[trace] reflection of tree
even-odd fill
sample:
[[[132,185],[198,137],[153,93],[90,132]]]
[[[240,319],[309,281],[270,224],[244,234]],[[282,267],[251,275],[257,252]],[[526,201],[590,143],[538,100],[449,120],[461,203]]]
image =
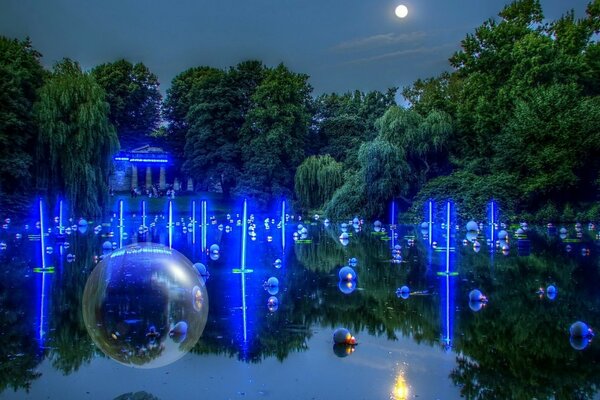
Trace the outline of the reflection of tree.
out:
[[[0,256],[0,264],[5,272],[0,282],[0,393],[9,387],[14,390],[23,389],[28,390],[32,382],[42,375],[34,370],[43,357],[35,337],[33,320],[35,320],[35,306],[32,300],[38,297],[32,295],[36,290],[34,277],[38,276],[31,273],[31,268],[23,257],[19,257],[9,249]]]
[[[597,311],[600,302],[597,296],[584,296],[585,287],[598,287],[599,279],[595,266],[578,263],[556,254],[556,249],[549,248],[548,244],[534,238],[537,256],[498,259],[492,271],[485,255],[465,256],[460,265],[461,275],[479,282],[490,299],[490,303],[482,313],[462,313],[458,326],[461,336],[456,342],[455,347],[461,354],[457,358],[457,366],[451,374],[452,381],[461,387],[462,395],[470,399],[549,398],[590,399],[600,386],[600,367],[597,363],[600,353],[595,345],[579,353],[569,345],[568,330],[571,323],[584,314],[592,326],[599,326],[600,320]],[[537,288],[544,287],[552,282],[560,289],[556,300],[539,299],[535,293]],[[464,287],[459,297],[465,299],[470,288]],[[582,273],[586,275],[586,281],[573,279]]]
[[[143,391],[138,391],[140,392],[131,392],[123,394],[114,398],[114,400],[160,400],[157,397],[147,392]]]
[[[62,268],[57,268],[57,272],[54,277],[52,297],[52,304],[49,321],[53,329],[50,329],[50,338],[52,346],[50,357],[53,367],[66,374],[76,371],[84,364],[89,363],[97,352],[85,328],[81,309],[83,293],[87,278],[94,266],[93,257],[99,246],[99,239],[89,229],[86,234],[76,234],[66,237],[70,244],[69,251],[77,256],[73,263],[63,263]]]

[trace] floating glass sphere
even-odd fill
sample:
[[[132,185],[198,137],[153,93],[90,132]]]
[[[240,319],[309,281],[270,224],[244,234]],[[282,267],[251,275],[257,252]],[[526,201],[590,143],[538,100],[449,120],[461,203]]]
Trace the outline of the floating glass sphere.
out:
[[[354,281],[350,281],[340,280],[338,284],[338,287],[341,292],[345,294],[351,294],[356,288],[356,282]]]
[[[478,224],[474,221],[470,220],[466,225],[466,230],[469,231],[478,231]]]
[[[274,267],[278,269],[282,267],[282,260],[280,259],[276,259],[273,265],[274,265]]]
[[[279,304],[278,298],[274,296],[270,296],[267,301],[267,307],[270,312],[274,312],[277,311]]]
[[[480,290],[476,289],[473,289],[469,294],[469,301],[472,302],[483,302],[487,299],[485,297]]]
[[[346,267],[341,268],[339,272],[339,279],[342,281],[352,281],[357,279],[357,276],[355,270],[348,266],[344,266]]]
[[[87,281],[83,297],[83,314],[85,325],[92,340],[107,356],[124,365],[141,368],[154,368],[168,365],[185,355],[196,343],[204,330],[208,313],[208,296],[204,283],[190,261],[179,252],[158,244],[146,243],[127,246],[105,256],[92,272]]]

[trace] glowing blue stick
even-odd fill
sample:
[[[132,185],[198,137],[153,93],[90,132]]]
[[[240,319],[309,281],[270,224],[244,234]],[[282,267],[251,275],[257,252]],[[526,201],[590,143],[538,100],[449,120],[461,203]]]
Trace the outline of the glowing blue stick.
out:
[[[172,200],[169,200],[169,226],[168,230],[169,240],[169,248],[172,248],[172,225]]]
[[[245,198],[243,205],[243,214],[242,237],[242,242],[241,265],[241,270],[244,271],[246,266],[246,247],[247,225],[247,202]]]
[[[450,257],[450,224],[451,226],[450,217],[451,205],[449,201],[447,204],[447,214],[446,229],[447,233],[446,244],[446,273],[450,272],[449,271]]]
[[[145,226],[146,226],[146,206],[145,201],[142,201],[142,225]]]
[[[246,311],[247,313],[246,302],[246,295],[245,278],[245,274],[243,268],[242,271],[241,275],[242,279],[242,302],[243,324],[243,332],[244,342],[248,341],[247,340],[247,318]]]
[[[192,243],[195,244],[195,230],[196,222],[195,218],[196,210],[195,212],[196,206],[196,202],[194,201],[192,201]]]
[[[63,223],[62,225],[63,217],[63,203],[62,199],[59,203],[59,234],[63,235]]]
[[[119,246],[120,248],[123,247],[123,200],[120,200],[119,203],[119,229],[120,233],[119,238]]]
[[[40,233],[41,255],[42,267],[45,271],[46,266],[45,259],[45,248],[44,233],[43,212],[43,203],[41,199],[39,201],[39,206],[40,228]]]
[[[202,222],[202,244],[201,242],[202,248],[202,250],[203,254],[206,250],[207,246],[207,215],[207,209],[206,211],[207,206],[206,201],[202,201],[202,214],[201,218]]]
[[[493,244],[494,242],[494,237],[495,219],[494,206],[494,202],[492,199],[491,206],[491,240]]]
[[[285,250],[285,213],[286,205],[285,201],[282,201],[281,219],[282,245],[282,250]]]
[[[433,216],[433,208],[432,201],[430,200],[428,206],[429,204],[428,228],[428,233],[429,245],[432,245],[432,232],[433,220],[432,222]]]

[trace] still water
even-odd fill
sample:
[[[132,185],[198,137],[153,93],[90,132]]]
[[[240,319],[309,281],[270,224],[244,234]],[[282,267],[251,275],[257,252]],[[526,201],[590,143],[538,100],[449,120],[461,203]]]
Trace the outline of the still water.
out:
[[[431,232],[439,245],[431,246],[419,227],[383,225],[383,232],[375,232],[372,224],[362,224],[357,232],[350,224],[346,245],[340,243],[341,225],[302,221],[307,236],[298,235],[298,220],[288,219],[283,228],[276,214],[266,225],[264,217],[255,219],[255,229],[246,230],[245,261],[242,256],[244,227],[237,224],[237,214],[208,221],[204,241],[200,222],[188,228],[189,216],[174,213],[170,231],[167,212],[164,216],[147,216],[148,233],[137,230],[143,223],[140,216],[115,217],[103,224],[92,222],[85,230],[77,227],[60,239],[54,221],[45,226],[53,232],[44,238],[46,269],[42,271],[40,232],[33,220],[26,231],[24,224],[11,223],[1,229],[0,330],[0,399],[171,399],[176,398],[251,399],[599,399],[600,351],[598,340],[582,342],[570,339],[569,326],[579,320],[600,331],[600,275],[597,233],[584,227],[581,240],[571,228],[565,240],[544,229],[528,229],[526,247],[519,246],[510,229],[510,250],[503,253],[480,232],[478,249],[465,239],[465,228],[451,230],[449,252],[441,244],[447,240],[443,228]],[[101,257],[111,252],[106,242],[117,247],[147,240],[175,248],[194,262],[204,262],[210,275],[205,282],[210,306],[202,336],[186,355],[172,363],[154,368],[134,368],[120,364],[103,353],[90,338],[81,312],[86,281]],[[341,327],[347,328],[359,343],[355,346],[333,346],[333,331]],[[341,282],[337,273],[355,257],[356,282]],[[488,298],[487,305],[469,303],[469,292],[479,288]],[[279,287],[264,287],[270,277],[278,278]],[[557,288],[556,296],[549,296],[545,289],[551,284]],[[213,243],[219,246],[218,254],[208,250]],[[407,285],[408,294],[397,290]]]

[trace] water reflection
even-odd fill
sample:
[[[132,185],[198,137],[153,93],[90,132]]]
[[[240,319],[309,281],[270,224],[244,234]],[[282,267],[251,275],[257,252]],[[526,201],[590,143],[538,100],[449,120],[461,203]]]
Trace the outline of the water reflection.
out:
[[[364,345],[350,358],[340,361],[336,356],[347,354],[347,349],[313,348],[306,345],[316,328],[332,331],[334,327],[344,326],[354,332],[385,337],[393,342],[402,336],[410,337],[422,346],[439,346],[440,341],[451,344],[457,361],[450,378],[465,398],[592,398],[600,381],[600,352],[595,340],[582,351],[573,350],[569,341],[569,325],[576,320],[584,320],[592,327],[600,326],[600,300],[595,292],[600,282],[597,248],[590,244],[591,255],[583,257],[579,249],[566,254],[558,237],[548,237],[545,232],[528,231],[532,251],[529,257],[508,256],[494,259],[494,268],[490,269],[490,253],[474,253],[471,247],[456,246],[455,261],[448,270],[460,275],[436,275],[446,269],[444,252],[431,251],[428,243],[430,236],[410,247],[410,240],[419,230],[404,226],[397,226],[398,239],[387,241],[373,234],[372,227],[355,232],[346,247],[339,243],[340,226],[317,223],[306,225],[313,242],[293,244],[291,237],[295,229],[289,226],[285,255],[281,250],[284,239],[275,224],[270,224],[270,242],[261,222],[255,229],[257,240],[247,242],[248,263],[254,273],[234,274],[231,270],[240,266],[241,226],[233,226],[232,232],[218,231],[218,224],[203,229],[208,243],[220,245],[220,258],[213,261],[193,247],[192,232],[184,233],[176,227],[173,232],[173,247],[181,251],[194,262],[202,261],[211,273],[207,288],[211,309],[203,336],[190,351],[198,355],[214,354],[254,363],[271,357],[283,361],[280,368],[286,369],[285,360],[294,352],[325,352],[338,361],[346,362],[372,350]],[[81,317],[81,307],[84,285],[94,265],[94,257],[102,254],[103,235],[120,223],[115,221],[112,228],[104,227],[102,234],[73,232],[67,239],[75,261],[65,264],[66,254],[56,250],[48,256],[57,273],[46,276],[48,287],[45,345],[41,350],[34,339],[38,334],[39,297],[29,295],[39,292],[39,276],[32,273],[34,249],[39,249],[39,242],[27,241],[27,231],[5,231],[0,238],[8,247],[0,256],[6,278],[0,281],[0,330],[0,361],[8,373],[0,375],[0,389],[25,388],[40,377],[35,368],[45,357],[63,374],[74,374],[94,358],[104,356],[93,346]],[[350,296],[340,292],[338,272],[353,257],[359,260],[355,270],[359,280],[354,283]],[[469,309],[468,294],[475,287],[480,288],[492,301],[482,312],[474,313]],[[271,277],[279,279],[277,311],[271,312],[267,306],[271,295],[262,285]],[[157,224],[149,230],[148,238],[167,244],[166,220],[158,217]],[[540,300],[534,291],[551,284],[561,290],[553,301]],[[410,296],[407,300],[397,299],[395,289],[405,285],[428,296]],[[390,263],[391,245],[401,245],[401,263]],[[168,332],[159,330],[166,323],[152,322],[161,338],[173,341]],[[125,229],[131,230],[129,241],[137,240],[137,225],[125,222]],[[117,313],[121,306],[118,301],[106,306]],[[279,258],[284,268],[276,268],[273,262]],[[244,285],[246,303],[243,308],[241,293]],[[24,234],[21,243],[17,242],[16,233]],[[445,240],[437,239],[441,247],[446,247]],[[183,318],[173,318],[174,325]]]

